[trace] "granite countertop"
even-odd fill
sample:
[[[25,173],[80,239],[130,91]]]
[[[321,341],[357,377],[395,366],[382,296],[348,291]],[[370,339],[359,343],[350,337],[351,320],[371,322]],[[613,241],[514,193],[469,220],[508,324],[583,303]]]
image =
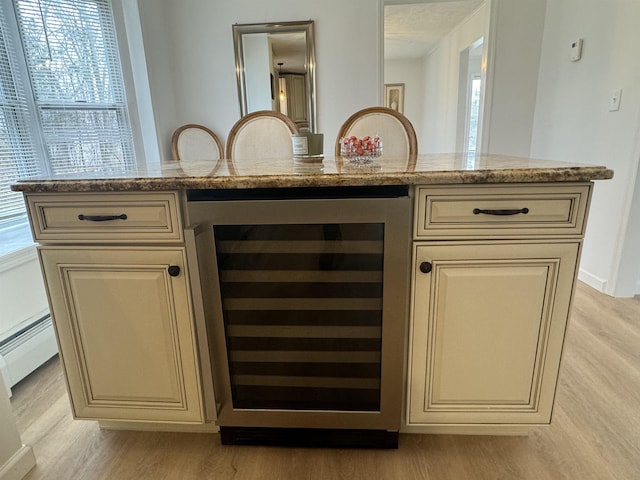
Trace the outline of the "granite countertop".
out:
[[[420,155],[412,160],[383,157],[368,163],[354,163],[341,158],[326,157],[319,159],[301,161],[292,159],[267,159],[203,161],[184,163],[174,161],[140,168],[124,170],[115,169],[47,177],[33,177],[22,179],[10,187],[15,191],[32,192],[70,192],[151,191],[186,189],[210,189],[335,186],[438,184],[472,184],[558,182],[578,182],[613,178],[613,171],[603,166],[584,165],[553,161],[494,155],[468,157],[460,154]]]

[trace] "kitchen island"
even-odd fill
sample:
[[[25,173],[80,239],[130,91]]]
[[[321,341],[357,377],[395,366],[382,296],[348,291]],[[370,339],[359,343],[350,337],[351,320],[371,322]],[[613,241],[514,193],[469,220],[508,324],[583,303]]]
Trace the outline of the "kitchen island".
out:
[[[214,430],[218,423],[231,443],[240,443],[252,428],[302,428],[384,432],[522,433],[531,425],[549,424],[593,182],[613,176],[605,167],[498,156],[431,155],[408,159],[383,158],[369,163],[351,163],[340,158],[319,161],[269,160],[170,163],[142,169],[79,174],[73,176],[25,179],[11,187],[25,194],[34,237],[37,242],[75,418],[98,419],[104,427]],[[303,230],[310,225],[321,225],[307,238],[252,237],[246,229],[268,225]],[[254,256],[266,265],[265,252],[273,256],[294,255],[277,266],[228,266]],[[313,254],[319,271],[289,265]],[[232,320],[248,310],[255,317]]]

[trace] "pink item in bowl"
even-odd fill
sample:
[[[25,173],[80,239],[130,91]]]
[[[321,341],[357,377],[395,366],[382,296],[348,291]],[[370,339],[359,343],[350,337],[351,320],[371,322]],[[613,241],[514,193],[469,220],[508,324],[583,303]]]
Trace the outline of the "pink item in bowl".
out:
[[[367,135],[363,137],[358,137],[354,136],[346,137],[340,139],[341,152],[341,156],[350,160],[359,161],[370,161],[379,156],[382,155],[382,140],[378,135],[372,136]]]

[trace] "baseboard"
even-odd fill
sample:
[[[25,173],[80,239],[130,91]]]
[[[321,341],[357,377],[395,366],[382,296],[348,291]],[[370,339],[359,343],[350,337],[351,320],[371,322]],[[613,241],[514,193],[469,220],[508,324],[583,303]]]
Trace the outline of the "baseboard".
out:
[[[98,422],[100,428],[106,430],[144,431],[165,432],[205,433],[219,433],[219,427],[213,423],[199,424],[175,424],[161,423],[139,422],[131,421],[133,422],[118,421],[102,420]]]
[[[578,279],[586,284],[602,293],[607,293],[606,289],[607,287],[607,280],[598,277],[582,269],[579,268]]]
[[[26,475],[36,464],[36,459],[31,446],[23,445],[4,465],[0,466],[0,480],[22,480]]]
[[[11,387],[8,380],[9,374],[8,368],[6,362],[0,354],[0,390],[2,389],[3,385],[9,399],[12,397],[12,392]]]
[[[400,429],[400,433],[413,434],[434,434],[457,435],[481,435],[504,436],[527,436],[532,428],[544,427],[547,425],[495,424],[451,424],[447,425],[431,424],[425,424],[423,425],[405,425]]]

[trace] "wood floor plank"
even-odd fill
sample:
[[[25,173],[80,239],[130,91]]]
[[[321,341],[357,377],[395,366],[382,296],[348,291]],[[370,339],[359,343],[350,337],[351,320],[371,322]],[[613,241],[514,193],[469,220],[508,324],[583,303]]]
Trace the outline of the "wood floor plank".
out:
[[[30,480],[46,479],[59,480],[189,480],[193,479],[372,480],[487,480],[636,480],[640,478],[640,299],[613,299],[580,283],[577,290],[560,374],[552,425],[532,429],[527,437],[459,436],[453,435],[401,435],[399,450],[331,449],[222,446],[217,435],[207,434],[101,431],[95,422],[76,421],[72,419],[59,361],[55,358],[15,387],[12,402],[23,441],[34,447],[38,465],[26,478]]]

